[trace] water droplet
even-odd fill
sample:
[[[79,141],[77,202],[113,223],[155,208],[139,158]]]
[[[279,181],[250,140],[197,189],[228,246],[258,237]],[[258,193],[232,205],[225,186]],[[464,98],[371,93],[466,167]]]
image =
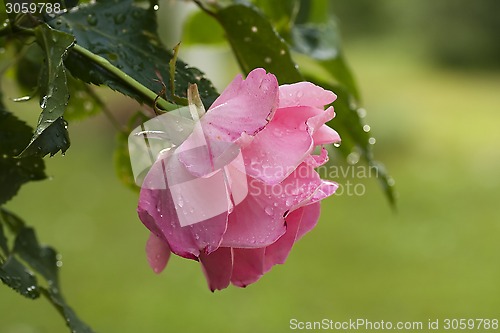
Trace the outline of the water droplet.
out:
[[[179,196],[178,199],[178,203],[177,201],[178,206],[182,208],[184,205],[184,200],[182,196]]]
[[[56,261],[56,266],[60,268],[61,267],[63,266],[63,262],[61,261]]]
[[[290,197],[286,199],[285,204],[288,208],[289,207],[291,206],[293,202],[293,198],[290,198]]]
[[[276,202],[273,204],[276,208],[278,205],[278,203]]]
[[[280,55],[285,55],[286,53],[287,52],[283,49],[280,50]]]
[[[267,215],[272,216],[272,215],[274,211],[273,207],[269,206],[265,208],[265,211]]]
[[[347,162],[352,165],[357,164],[359,162],[360,158],[360,154],[356,152],[351,152],[347,157]]]
[[[392,178],[388,178],[387,181],[388,185],[390,186],[394,186],[395,184],[395,180],[391,177]]]
[[[341,142],[336,142],[332,145],[335,145],[333,146],[337,148],[341,146]]]
[[[272,60],[270,57],[266,57],[264,60],[265,62],[269,64],[270,62],[271,64]]]
[[[153,6],[153,10],[155,11],[159,10],[159,6],[160,5],[156,4]]]
[[[258,32],[258,28],[256,26],[252,26],[251,29],[252,32],[257,33]]]
[[[369,125],[364,125],[363,128],[364,133],[365,132],[369,132],[371,128],[370,127]]]
[[[371,144],[372,145],[376,143],[376,139],[374,137],[370,137],[368,141],[370,145]]]
[[[365,109],[364,108],[361,108],[357,109],[358,116],[361,118],[365,118],[367,113]]]
[[[92,26],[93,26],[97,25],[98,21],[96,16],[93,14],[89,14],[87,17],[87,22]]]
[[[47,102],[48,96],[46,95],[47,96],[43,96],[40,106],[42,109],[46,109],[45,108],[47,104]]]

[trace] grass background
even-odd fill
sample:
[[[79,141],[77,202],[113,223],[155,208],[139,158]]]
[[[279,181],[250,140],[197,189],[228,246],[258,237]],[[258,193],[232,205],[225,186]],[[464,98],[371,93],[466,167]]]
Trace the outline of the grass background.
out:
[[[347,55],[359,81],[368,113],[367,119],[377,140],[376,153],[394,175],[399,196],[398,213],[391,212],[375,179],[358,179],[354,182],[366,185],[366,193],[361,196],[336,195],[322,202],[323,212],[318,226],[295,246],[286,265],[276,267],[259,282],[244,289],[232,288],[211,294],[197,263],[173,257],[166,270],[157,277],[148,266],[143,251],[148,233],[136,216],[137,195],[121,185],[115,175],[112,161],[115,138],[114,130],[102,115],[89,120],[70,124],[72,146],[65,157],[46,158],[49,181],[27,184],[7,206],[36,228],[41,241],[55,246],[63,256],[61,275],[65,296],[81,317],[99,332],[288,332],[290,318],[313,321],[327,318],[339,321],[360,318],[376,321],[423,321],[448,318],[500,318],[500,213],[497,205],[500,195],[500,112],[500,73],[493,71],[454,71],[436,67],[396,39],[381,44],[371,39],[347,44]],[[29,301],[3,286],[0,290],[0,333],[67,332],[62,319],[45,300]],[[109,104],[117,114],[134,107],[129,100],[113,97]],[[195,65],[200,54],[186,52],[185,56]],[[216,77],[221,88],[228,82],[230,75]],[[25,119],[36,120],[36,112],[25,111]],[[211,58],[219,58],[219,53],[212,51]]]

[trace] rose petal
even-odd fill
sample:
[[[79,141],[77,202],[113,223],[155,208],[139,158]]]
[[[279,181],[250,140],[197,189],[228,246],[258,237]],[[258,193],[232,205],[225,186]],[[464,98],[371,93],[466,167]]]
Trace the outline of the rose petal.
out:
[[[264,266],[265,272],[269,271],[275,264],[283,264],[288,256],[296,240],[313,228],[319,219],[320,211],[320,203],[319,202],[302,207],[289,214],[286,218],[287,229],[285,234],[274,243],[265,248],[265,264]],[[300,237],[298,235],[300,229],[301,233]]]
[[[282,108],[296,106],[307,106],[323,108],[324,106],[333,102],[337,96],[333,93],[309,82],[299,82],[288,85],[281,85],[279,88],[279,108]]]
[[[328,155],[328,151],[323,147],[321,147],[321,151],[320,155],[314,155],[312,154],[305,159],[305,163],[314,168],[316,168],[325,164],[329,159]]]
[[[231,204],[222,171],[208,178],[196,178],[191,175],[178,160],[176,154],[168,154],[160,157],[155,163],[148,174],[144,182],[145,186],[141,189],[138,211],[142,222],[154,233],[160,233],[167,241],[172,252],[187,258],[195,259],[199,256],[200,250],[210,253],[217,249],[221,241],[227,225],[227,216]],[[160,180],[166,184],[167,189],[149,189],[150,182],[156,182]]]
[[[303,207],[302,206],[303,212],[302,218],[297,232],[296,241],[300,240],[304,235],[313,229],[316,225],[319,219],[320,215],[320,202],[318,201]]]
[[[264,130],[258,133],[252,142],[241,150],[247,166],[247,173],[254,178],[259,179],[268,184],[275,184],[279,183],[284,179],[301,163],[307,158],[312,151],[315,145],[313,140],[315,132],[321,129],[325,122],[331,120],[334,116],[334,111],[332,107],[324,111],[320,109],[308,107],[290,107],[292,108],[278,109],[273,119]],[[337,139],[330,136],[325,138],[319,138],[326,140]],[[327,134],[332,135],[329,131]]]
[[[191,148],[180,147],[180,159],[193,175],[203,176],[216,170],[214,161],[222,155],[241,137],[243,132],[251,137],[263,129],[272,117],[278,104],[278,83],[275,76],[262,69],[254,69],[244,81],[237,77],[221,95],[207,112],[200,120],[200,124],[204,137],[203,139],[196,131],[181,146],[194,147],[198,150],[205,150],[206,154],[190,153]],[[209,157],[205,156],[208,152]]]
[[[148,261],[150,266],[156,274],[158,274],[163,271],[167,264],[171,253],[170,249],[167,243],[163,240],[155,235],[156,234],[151,233],[147,241],[146,246],[146,252]]]
[[[245,249],[233,248],[233,258],[234,262],[233,266],[233,270],[230,282],[239,287],[244,287],[259,280],[264,275],[264,260],[265,248],[251,249]]]
[[[224,289],[229,285],[233,268],[232,250],[229,248],[220,248],[208,255],[201,252],[200,258],[201,266],[211,291],[220,290]]]
[[[236,205],[229,216],[227,229],[220,246],[240,248],[258,248],[269,246],[285,233],[286,229],[284,219],[288,212],[319,200],[320,197],[330,193],[328,186],[320,178],[317,172],[307,163],[303,163],[280,183],[273,185],[267,185],[259,180],[248,177],[248,184],[249,190],[248,194],[240,204]]]
[[[327,125],[323,125],[314,131],[313,137],[314,143],[315,146],[333,143],[337,143],[341,142],[341,139],[338,133]]]

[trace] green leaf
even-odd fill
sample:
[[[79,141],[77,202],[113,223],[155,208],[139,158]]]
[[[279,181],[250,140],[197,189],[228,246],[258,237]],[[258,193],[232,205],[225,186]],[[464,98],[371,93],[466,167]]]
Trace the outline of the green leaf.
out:
[[[289,41],[295,51],[306,55],[316,60],[316,63],[323,67],[337,83],[348,89],[358,101],[360,97],[356,83],[352,74],[344,58],[340,44],[340,35],[334,20],[330,18],[327,22],[315,24],[307,23],[296,25],[292,28],[291,37]]]
[[[44,161],[40,157],[32,156],[20,158],[15,158],[29,142],[32,135],[32,129],[22,121],[18,119],[4,108],[3,104],[0,101],[0,205],[11,199],[18,191],[21,186],[27,182],[46,178]]]
[[[3,282],[27,297],[36,298],[41,292],[54,305],[64,318],[66,323],[72,332],[81,333],[91,333],[92,331],[87,325],[78,318],[73,310],[69,307],[61,293],[58,276],[58,261],[56,252],[52,247],[40,245],[33,229],[25,226],[24,222],[17,216],[7,210],[0,208],[0,230],[2,225],[6,225],[16,235],[13,248],[9,256],[5,262],[0,268],[0,277]],[[48,288],[38,286],[36,278],[33,273],[16,258],[20,258],[37,273],[47,281]],[[0,232],[0,247],[2,247],[2,237],[3,232]]]
[[[48,284],[48,289],[42,289],[45,295],[66,319],[66,323],[70,328],[72,332],[92,332],[92,330],[76,316],[75,312],[69,307],[60,291],[58,278],[57,255],[55,250],[50,247],[40,245],[32,228],[23,228],[18,233],[15,242],[13,252],[21,257],[31,268],[44,277]]]
[[[156,12],[152,9],[145,9],[128,0],[118,2],[109,0],[105,0],[87,5],[81,5],[77,11],[68,12],[50,23],[54,27],[74,35],[79,45],[93,53],[106,59],[113,65],[149,89],[154,92],[160,92],[162,87],[156,80],[160,78],[157,73],[169,88],[169,64],[172,54],[164,47],[157,34]],[[149,101],[146,97],[97,64],[84,57],[76,52],[71,51],[66,61],[66,65],[74,76],[88,83],[104,84],[124,94],[132,97],[142,102]],[[186,97],[187,88],[189,83],[196,83],[199,88],[205,105],[209,106],[219,96],[213,86],[198,69],[188,67],[185,63],[178,61],[176,68],[175,79],[176,93],[181,97]],[[167,90],[167,99],[174,100],[171,92]]]
[[[333,105],[335,109],[336,117],[327,124],[336,130],[342,139],[342,143],[339,149],[343,156],[349,161],[348,155],[353,154],[359,154],[375,172],[377,179],[381,185],[390,204],[395,208],[396,200],[396,195],[394,187],[394,182],[383,165],[374,159],[372,146],[374,142],[365,125],[362,119],[363,114],[363,110],[358,107],[353,96],[344,88],[339,86],[333,86],[323,82],[320,85],[326,89],[333,91],[337,94],[337,98]]]
[[[25,156],[40,156],[42,157],[48,154],[51,156],[55,155],[59,150],[64,154],[70,145],[69,135],[67,129],[67,123],[62,117],[57,119],[34,140],[28,146],[22,153],[20,157],[25,158]]]
[[[1,222],[0,225],[0,249],[3,251],[4,255],[8,255],[9,254],[9,250],[6,237],[3,230],[3,226]]]
[[[282,0],[278,1],[260,0],[253,0],[252,2],[265,13],[266,16],[271,22],[280,35],[287,34],[291,29],[294,23],[295,18],[298,12],[300,1],[296,0]]]
[[[45,63],[42,69],[40,86],[41,90],[40,93],[41,99],[40,104],[42,111],[34,135],[26,149],[21,154],[21,156],[26,156],[30,154],[38,155],[44,157],[48,152],[52,156],[60,150],[64,153],[68,149],[69,145],[68,135],[65,126],[61,126],[62,122],[62,117],[68,103],[69,95],[65,70],[63,60],[68,50],[73,45],[74,41],[73,36],[67,34],[50,28],[45,24],[41,24],[35,30],[36,40],[44,52]],[[46,137],[42,140],[38,140],[43,133]],[[36,149],[28,149],[32,146],[36,146]],[[47,132],[50,127],[51,131]]]
[[[4,209],[0,208],[0,222],[7,226],[12,232],[17,234],[23,227],[24,229],[24,222],[16,215]]]
[[[196,11],[185,20],[182,39],[182,45],[202,44],[207,45],[214,45],[226,43],[224,36],[224,31],[214,18],[201,11]]]
[[[22,295],[28,298],[34,299],[39,297],[40,293],[36,278],[24,265],[13,256],[10,256],[0,267],[0,278],[2,282]]]
[[[17,234],[14,245],[13,252],[21,257],[32,268],[43,276],[49,284],[49,286],[53,286],[57,287],[58,283],[56,251],[52,248],[47,246],[42,246],[39,244],[33,229],[24,227]]]
[[[70,329],[72,333],[93,333],[93,330],[78,317],[72,308],[68,306],[66,302],[62,296],[56,288],[50,288],[48,291],[44,288],[40,288],[41,291],[58,310],[65,319],[67,325]]]
[[[248,73],[255,68],[261,67],[266,69],[269,72],[275,74],[281,84],[302,81],[303,79],[291,57],[288,47],[284,40],[279,36],[266,18],[254,7],[242,5],[234,5],[223,9],[214,14],[224,29],[236,57],[243,71]]]

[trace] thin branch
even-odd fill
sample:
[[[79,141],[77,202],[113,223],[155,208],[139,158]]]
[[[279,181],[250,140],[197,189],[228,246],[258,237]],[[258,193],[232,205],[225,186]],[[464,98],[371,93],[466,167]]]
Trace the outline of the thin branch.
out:
[[[146,97],[153,103],[157,97],[157,94],[146,87],[127,74],[122,71],[113,65],[107,60],[101,56],[97,55],[77,44],[75,44],[72,48],[73,51],[77,52],[93,62],[97,64],[116,76],[121,80],[137,91],[142,95]],[[167,111],[171,111],[179,108],[180,107],[169,102],[162,98],[157,98],[157,105],[163,109]]]

